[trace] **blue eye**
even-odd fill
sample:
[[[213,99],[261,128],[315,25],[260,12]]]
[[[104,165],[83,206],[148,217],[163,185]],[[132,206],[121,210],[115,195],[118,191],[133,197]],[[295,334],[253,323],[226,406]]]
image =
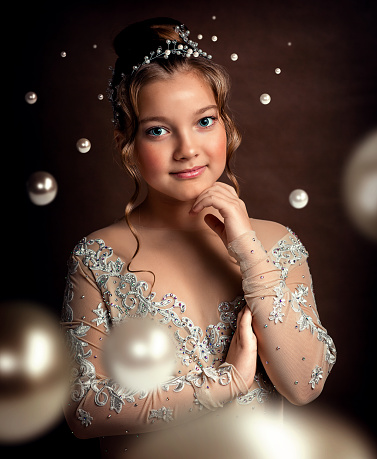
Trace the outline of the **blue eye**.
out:
[[[210,117],[205,117],[200,120],[199,123],[200,126],[205,128],[209,127],[214,124],[215,118],[216,117],[208,116]]]
[[[167,130],[161,127],[154,127],[147,130],[147,134],[157,137],[157,136],[161,136],[166,133],[167,133]]]

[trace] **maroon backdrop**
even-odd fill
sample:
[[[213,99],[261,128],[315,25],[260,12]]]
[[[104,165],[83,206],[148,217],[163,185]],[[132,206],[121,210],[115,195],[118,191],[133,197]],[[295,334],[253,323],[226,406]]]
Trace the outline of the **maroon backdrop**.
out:
[[[293,229],[307,248],[320,316],[338,348],[338,360],[321,396],[315,403],[337,408],[366,427],[374,412],[374,382],[370,373],[374,361],[375,273],[376,244],[359,232],[348,218],[344,209],[341,192],[343,170],[355,144],[377,125],[377,70],[376,1],[255,1],[178,2],[80,1],[25,3],[7,15],[14,29],[2,46],[11,53],[5,71],[12,82],[12,140],[2,156],[15,160],[14,167],[2,173],[11,180],[3,200],[12,204],[4,229],[8,231],[2,253],[5,270],[5,298],[24,298],[42,302],[58,313],[61,305],[65,281],[66,261],[73,246],[81,237],[121,216],[131,192],[131,184],[118,164],[112,141],[111,109],[105,94],[115,56],[110,43],[117,32],[130,22],[164,14],[179,19],[191,28],[192,36],[203,35],[202,47],[213,54],[215,61],[226,66],[233,81],[231,107],[243,135],[243,142],[237,154],[235,170],[240,178],[242,196],[252,217],[279,221]],[[25,184],[31,173],[39,170],[49,171],[57,179],[59,190],[56,200],[46,206],[35,206],[28,199]],[[23,448],[48,455],[48,445],[57,440],[62,446],[62,452],[83,447],[63,423],[47,435]],[[309,203],[304,209],[294,209],[288,202],[289,192],[301,187],[309,194]],[[89,138],[93,146],[87,154],[78,153],[75,143],[81,137]],[[35,105],[26,104],[24,98],[27,91],[35,91],[39,98]],[[271,95],[271,104],[263,105],[258,99],[263,92]],[[238,61],[230,60],[231,53],[238,53]],[[212,34],[219,38],[215,43],[211,39]]]

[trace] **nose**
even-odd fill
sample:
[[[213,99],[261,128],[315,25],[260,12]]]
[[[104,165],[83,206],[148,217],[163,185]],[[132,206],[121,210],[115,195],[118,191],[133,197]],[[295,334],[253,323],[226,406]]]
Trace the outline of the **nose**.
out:
[[[193,134],[186,132],[185,133],[181,133],[177,136],[177,140],[173,156],[175,160],[179,161],[193,158],[199,154],[199,149],[197,144],[195,141]]]

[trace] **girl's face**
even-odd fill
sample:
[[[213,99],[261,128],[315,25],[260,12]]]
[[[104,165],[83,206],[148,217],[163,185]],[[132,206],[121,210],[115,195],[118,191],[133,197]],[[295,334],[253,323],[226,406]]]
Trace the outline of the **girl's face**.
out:
[[[203,191],[214,184],[225,169],[227,143],[225,127],[219,116],[213,92],[207,83],[195,73],[186,73],[180,72],[165,80],[158,80],[147,84],[140,90],[138,103],[139,115],[139,127],[135,139],[134,150],[140,172],[149,187],[164,195],[179,201],[192,201]]]

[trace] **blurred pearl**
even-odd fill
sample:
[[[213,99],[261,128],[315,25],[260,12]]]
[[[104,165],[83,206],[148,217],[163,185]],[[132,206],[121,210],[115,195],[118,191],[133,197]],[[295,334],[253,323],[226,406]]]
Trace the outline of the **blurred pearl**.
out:
[[[159,384],[165,382],[173,376],[175,367],[175,344],[172,338],[165,329],[160,326],[142,320],[134,319],[129,319],[113,327],[105,348],[107,369],[111,378],[127,389],[140,391],[153,389]]]
[[[348,215],[355,225],[364,235],[377,241],[377,130],[370,133],[361,140],[356,147],[349,158],[343,171],[342,188],[344,203]]]
[[[232,53],[234,54],[230,54],[232,55],[230,56],[232,61],[234,61],[238,60],[238,55],[236,53]]]
[[[299,209],[304,208],[308,203],[309,198],[307,193],[304,190],[300,189],[295,189],[290,193],[289,197],[289,201],[292,207]]]
[[[265,93],[260,96],[260,102],[265,105],[270,103],[271,99],[270,95],[266,93]]]
[[[287,45],[290,46],[293,44],[290,42],[288,42]]]
[[[29,91],[31,92],[27,92],[25,96],[25,99],[28,104],[34,104],[37,100],[37,94],[35,92]]]
[[[87,153],[91,148],[91,143],[88,139],[84,138],[81,138],[77,141],[76,146],[77,148],[80,153]]]
[[[212,16],[212,20],[216,20],[216,16]]]
[[[42,206],[51,203],[54,199],[56,195],[58,190],[58,186],[56,181],[54,177],[49,173],[44,171],[39,171],[31,174],[27,183],[27,189],[30,200],[36,205]]]
[[[99,100],[103,100],[104,97],[103,94],[98,94],[98,96],[97,96]]]
[[[93,44],[93,49],[96,49],[97,48],[97,44]]]
[[[17,443],[31,440],[45,433],[61,420],[61,408],[63,401],[66,397],[68,386],[68,360],[62,334],[57,319],[44,308],[36,304],[10,302],[0,304],[0,311],[2,319],[0,325],[0,443]]]
[[[211,37],[211,40],[214,42],[216,42],[218,38],[217,39],[217,35],[216,37],[215,35]]]
[[[203,39],[203,35],[201,34],[200,34],[196,37],[200,40]]]
[[[60,53],[61,57],[65,58],[67,54],[65,51],[63,51]]]
[[[281,69],[280,68],[276,68],[275,71],[276,74],[280,74],[281,73]]]

